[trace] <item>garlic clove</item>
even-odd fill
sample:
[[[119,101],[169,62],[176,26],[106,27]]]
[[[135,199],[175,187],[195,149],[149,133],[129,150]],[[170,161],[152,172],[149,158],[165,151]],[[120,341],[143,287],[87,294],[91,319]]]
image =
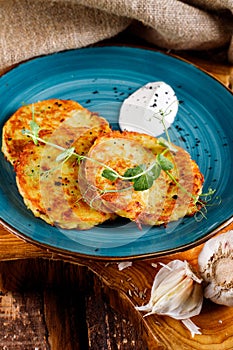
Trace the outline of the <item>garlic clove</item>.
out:
[[[168,293],[176,287],[183,279],[184,274],[182,270],[177,270],[175,275],[173,272],[173,270],[168,273],[167,273],[166,269],[165,271],[161,269],[161,276],[158,276],[161,280],[159,284],[156,278],[155,281],[152,287],[152,291],[151,293],[153,297],[152,299],[154,303],[162,297]],[[167,283],[163,283],[165,278],[166,278]]]
[[[194,284],[192,292],[190,296],[186,301],[183,306],[183,312],[179,319],[183,319],[190,318],[197,315],[201,312],[203,301],[203,292],[201,284]]]
[[[151,297],[148,304],[137,308],[137,310],[147,312],[146,316],[153,314],[167,315],[180,320],[192,317],[200,313],[203,300],[201,281],[192,271],[186,261],[175,260],[162,267],[155,277],[151,291]]]
[[[199,269],[200,273],[204,280],[206,284],[204,291],[204,296],[214,302],[220,304],[229,306],[233,306],[233,232],[232,230],[212,238],[207,241],[204,245],[202,250],[199,255],[198,260]]]
[[[182,313],[183,315],[183,307],[180,306],[189,298],[189,297],[192,291],[192,282],[187,278],[185,278],[176,286],[168,292],[162,296],[161,297],[155,305],[154,303],[151,313],[155,313],[163,315],[167,315],[177,319],[178,318],[183,318]]]

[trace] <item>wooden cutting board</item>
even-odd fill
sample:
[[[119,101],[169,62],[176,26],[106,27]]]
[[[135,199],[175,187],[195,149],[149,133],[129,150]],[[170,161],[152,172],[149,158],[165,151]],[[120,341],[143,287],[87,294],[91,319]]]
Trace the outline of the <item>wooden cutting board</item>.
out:
[[[53,251],[25,241],[0,226],[0,264],[2,262],[25,259],[36,259],[40,258],[52,260],[67,261],[72,264],[84,265],[101,279],[107,291],[111,305],[131,320],[135,328],[141,335],[148,345],[148,349],[162,349],[183,350],[200,349],[220,350],[233,349],[233,308],[226,307],[217,305],[205,300],[201,314],[191,319],[199,327],[203,335],[196,335],[192,338],[190,333],[182,323],[169,317],[154,315],[144,318],[142,313],[136,311],[135,306],[144,304],[149,300],[151,287],[155,276],[160,266],[158,262],[167,263],[174,259],[187,260],[194,268],[197,264],[197,258],[202,246],[201,245],[186,251],[153,259],[132,261],[132,265],[120,271],[118,262],[94,261],[87,259],[64,256]],[[227,64],[219,63],[215,63],[206,58],[194,57],[183,53],[183,57],[204,69],[218,79],[229,88],[232,89],[233,75],[233,67]],[[11,279],[10,271],[8,277],[6,273],[0,273],[0,289],[3,290],[8,287],[7,278]],[[231,223],[223,228],[218,234],[233,228],[233,223]]]
[[[35,273],[38,270],[42,260],[47,259],[51,261],[57,261],[59,271],[59,261],[85,266],[97,276],[102,282],[105,288],[111,306],[120,313],[132,323],[134,328],[147,344],[149,349],[157,349],[186,350],[191,349],[204,350],[224,350],[233,348],[233,308],[217,305],[205,299],[202,311],[198,316],[192,318],[193,322],[199,327],[203,335],[196,335],[193,339],[190,333],[181,322],[168,317],[154,315],[144,318],[141,312],[136,311],[135,307],[143,304],[148,301],[153,280],[160,266],[159,262],[166,263],[174,259],[186,260],[195,267],[197,263],[197,258],[202,246],[202,245],[186,251],[163,257],[154,259],[132,261],[132,265],[120,271],[117,262],[95,261],[75,258],[60,255],[48,250],[42,249],[34,245],[27,243],[1,228],[0,231],[0,256],[2,263],[11,261],[14,265],[4,265],[3,269],[0,262],[0,290],[5,291],[15,287],[15,282],[19,283],[15,277],[16,273],[20,273],[22,259],[35,259],[34,269]],[[233,223],[221,230],[222,233],[229,229],[233,229]]]

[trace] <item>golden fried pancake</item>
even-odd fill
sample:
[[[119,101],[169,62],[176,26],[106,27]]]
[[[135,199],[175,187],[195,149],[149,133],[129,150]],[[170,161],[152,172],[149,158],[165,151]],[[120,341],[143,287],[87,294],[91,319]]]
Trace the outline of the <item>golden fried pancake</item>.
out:
[[[147,164],[148,166],[153,162],[155,157],[152,151],[143,146],[139,141],[127,137],[127,133],[121,133],[117,131],[113,131],[107,135],[98,138],[88,153],[88,157],[95,160],[87,160],[81,164],[80,169],[81,173],[80,186],[83,197],[87,201],[89,205],[97,209],[105,211],[105,207],[107,212],[114,212],[118,215],[128,218],[131,220],[136,221],[141,212],[145,209],[148,199],[148,190],[142,191],[134,191],[131,182],[119,179],[112,181],[102,176],[102,173],[106,166],[110,167],[116,171],[122,176],[128,168],[129,169],[141,164]]]
[[[155,181],[150,189],[143,191],[137,191],[130,189],[122,191],[123,187],[128,188],[131,182],[119,180],[113,181],[104,178],[102,174],[104,167],[100,164],[91,161],[87,161],[80,167],[82,180],[81,190],[84,198],[89,204],[96,208],[101,208],[102,210],[106,207],[111,211],[135,221],[139,224],[152,225],[157,225],[166,224],[171,221],[177,220],[187,215],[192,215],[197,211],[197,207],[195,203],[202,189],[203,177],[196,163],[191,159],[189,154],[182,148],[172,145],[176,150],[176,152],[167,151],[164,156],[173,163],[173,169],[169,170],[170,177],[162,170],[159,177]],[[88,156],[112,168],[122,175],[127,169],[144,164],[147,168],[156,160],[156,156],[165,150],[165,147],[158,144],[157,139],[149,135],[132,132],[122,132],[114,131],[109,134],[98,138],[88,152]]]
[[[169,151],[166,155],[166,158],[172,162],[174,166],[169,172],[175,180],[174,182],[166,173],[162,172],[159,178],[154,183],[149,192],[149,197],[147,206],[140,216],[139,220],[141,224],[152,225],[157,225],[166,224],[170,222],[175,221],[186,216],[194,215],[198,209],[196,202],[202,190],[203,181],[203,177],[196,163],[191,159],[189,155],[183,148],[173,146],[178,150],[174,153]]]
[[[164,154],[167,159],[172,162],[174,168],[169,171],[171,178],[163,170],[158,179],[154,181],[153,186],[149,189],[149,193],[147,205],[138,218],[139,223],[149,225],[156,225],[167,224],[168,222],[175,221],[186,216],[194,215],[198,209],[196,201],[201,193],[204,180],[204,178],[195,162],[191,158],[188,152],[187,152],[182,148],[172,144],[172,149],[177,150],[173,152],[169,151]],[[141,144],[150,149],[153,153],[156,156],[165,150],[165,147],[158,143],[157,139],[152,136],[146,134],[132,133],[128,133],[128,137],[133,139],[140,140]]]
[[[6,122],[3,128],[2,141],[2,150],[7,160],[13,165],[26,144],[31,141],[29,136],[23,135],[22,130],[30,130],[30,122],[34,119],[36,123],[40,126],[40,129],[52,132],[60,126],[62,122],[71,116],[74,111],[82,110],[84,108],[79,103],[69,100],[50,99],[23,106],[16,111]]]
[[[31,210],[35,216],[41,218],[48,223],[53,224],[50,220],[42,203],[40,189],[39,184],[40,174],[41,152],[44,147],[42,144],[37,146],[31,142],[24,147],[24,149],[19,156],[19,162],[17,162],[16,171],[16,181],[18,188],[19,192],[22,196],[25,204],[27,208]]]
[[[78,179],[78,172],[79,164],[76,156],[72,155],[68,159],[62,157],[62,149],[66,150],[71,147],[74,147],[76,153],[80,155],[86,154],[96,138],[101,134],[110,130],[109,125],[106,120],[86,110],[81,110],[75,112],[70,118],[66,120],[50,135],[49,132],[41,131],[40,137],[50,143],[45,145],[41,142],[37,145],[31,142],[26,145],[20,155],[19,160],[15,166],[16,172],[17,185],[27,207],[33,212],[35,216],[40,217],[48,223],[54,225],[67,229],[75,228],[84,230],[99,224],[111,218],[113,214],[108,214],[97,211],[87,205],[83,200],[80,193]],[[59,156],[62,161],[57,161]]]

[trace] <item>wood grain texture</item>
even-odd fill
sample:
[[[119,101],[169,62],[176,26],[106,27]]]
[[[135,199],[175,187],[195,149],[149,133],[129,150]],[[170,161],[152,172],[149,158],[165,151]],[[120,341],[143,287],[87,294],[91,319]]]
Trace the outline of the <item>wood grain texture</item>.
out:
[[[49,249],[43,248],[27,242],[17,237],[3,227],[0,227],[0,269],[0,289],[5,292],[18,284],[19,288],[21,283],[16,276],[23,266],[19,264],[17,268],[14,261],[30,259],[31,267],[30,271],[25,271],[25,276],[35,273],[42,260],[57,261],[59,272],[59,265],[61,261],[76,265],[83,266],[101,279],[110,305],[128,318],[147,345],[148,349],[187,350],[191,349],[206,350],[229,350],[233,348],[233,308],[219,306],[205,300],[201,314],[192,319],[200,328],[203,333],[192,338],[189,332],[180,322],[168,317],[164,317],[155,315],[144,318],[142,314],[137,311],[134,306],[144,304],[149,300],[150,292],[154,277],[159,268],[159,262],[167,263],[175,258],[188,261],[195,267],[197,263],[197,258],[202,246],[201,245],[186,251],[155,259],[133,261],[132,266],[120,272],[116,261],[110,263],[62,255]],[[227,88],[232,89],[233,75],[233,67],[222,60],[215,62],[207,56],[203,58],[186,52],[182,57],[199,66],[222,82]],[[48,293],[46,297],[46,305],[53,305],[47,314],[51,320],[53,315],[51,310],[56,309],[57,301]],[[59,327],[50,331],[53,338],[61,331]],[[228,224],[220,233],[233,228],[233,224]],[[54,282],[56,274],[50,276],[50,281]],[[78,284],[80,289],[86,282],[82,278],[82,283]],[[91,325],[92,319],[87,317],[87,322]]]
[[[33,349],[44,350],[51,350],[47,339],[47,331],[45,325],[43,309],[43,295],[39,292],[34,293],[34,292],[29,291],[27,292],[9,292],[5,295],[0,297],[0,349],[8,350],[29,350]]]
[[[166,349],[170,350],[183,349],[201,349],[222,350],[233,349],[233,308],[219,306],[205,300],[202,313],[192,319],[201,328],[202,334],[192,338],[189,332],[180,322],[169,317],[154,315],[144,318],[142,313],[136,311],[135,306],[144,304],[148,301],[154,277],[159,268],[159,262],[166,263],[176,258],[189,261],[195,267],[202,245],[187,251],[155,259],[133,261],[132,266],[120,271],[117,262],[108,263],[104,262],[87,260],[85,261],[77,259],[73,261],[65,257],[60,261],[61,257],[48,251],[44,255],[45,259],[38,258],[38,249],[32,245],[30,251],[30,260],[8,260],[0,264],[0,272],[1,280],[0,287],[3,291],[12,290],[20,290],[29,283],[37,287],[36,280],[39,286],[56,286],[59,280],[63,280],[68,289],[71,282],[75,283],[79,291],[83,288],[87,288],[85,274],[78,274],[76,267],[83,268],[83,266],[100,278],[104,286],[108,301],[112,308],[121,312],[122,317],[127,317],[150,349]],[[59,304],[59,295],[67,298],[67,304],[69,299],[69,292],[65,288],[63,294],[47,294],[46,305],[51,305],[48,313],[50,320],[56,310],[55,305]],[[75,269],[69,269],[70,280],[68,284],[61,267],[65,260],[68,265],[73,265]],[[50,268],[44,278],[42,272],[48,260],[50,266],[55,262],[58,267],[54,270]],[[58,328],[51,328],[50,332],[52,339],[56,339],[56,335],[61,331],[59,323]],[[70,322],[68,315],[64,316],[64,310],[60,310],[62,320]],[[233,223],[222,231],[233,229]],[[23,261],[29,261],[23,270]],[[15,246],[17,246],[17,238],[15,238]],[[5,251],[2,244],[1,251]],[[99,322],[103,325],[100,317]]]
[[[142,336],[143,332],[138,323],[134,324],[126,312],[129,308],[122,308],[121,299],[116,291],[107,287],[97,275],[92,273],[87,267],[65,262],[38,258],[40,259],[27,259],[2,262],[0,266],[0,273],[5,277],[4,288],[8,291],[0,296],[0,349],[9,350],[30,350],[34,349],[41,350],[59,349],[72,350],[101,350],[129,350],[133,349],[148,350],[147,343]],[[110,299],[114,300],[115,311],[110,304]]]

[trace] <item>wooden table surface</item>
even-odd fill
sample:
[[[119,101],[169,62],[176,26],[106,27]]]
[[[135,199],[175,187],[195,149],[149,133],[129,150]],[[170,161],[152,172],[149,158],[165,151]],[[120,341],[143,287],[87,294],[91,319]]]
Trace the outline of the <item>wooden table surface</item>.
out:
[[[186,251],[154,259],[142,260],[137,260],[133,261],[132,266],[120,271],[117,262],[95,261],[88,259],[63,256],[49,249],[27,242],[17,236],[0,225],[0,289],[3,291],[9,290],[13,282],[12,274],[12,269],[17,269],[23,261],[44,261],[45,260],[59,264],[60,261],[67,262],[76,266],[83,266],[100,278],[109,295],[109,301],[113,307],[120,311],[130,319],[134,327],[139,333],[147,345],[148,349],[170,349],[174,350],[191,349],[200,349],[220,350],[233,349],[233,309],[228,307],[219,306],[205,300],[201,314],[192,319],[195,323],[201,329],[202,335],[196,335],[193,339],[189,332],[180,322],[169,317],[164,317],[155,315],[143,318],[141,313],[135,310],[135,306],[143,304],[149,299],[151,286],[155,275],[158,270],[155,266],[159,262],[166,263],[176,258],[189,261],[195,267],[197,263],[197,257],[203,245],[201,245]],[[189,53],[179,53],[180,56],[202,68],[223,83],[227,88],[232,89],[233,83],[233,67],[225,62],[225,59],[215,57],[196,55]],[[233,228],[233,223],[229,223],[228,225],[221,229],[220,233]],[[110,346],[105,349],[115,349]],[[137,346],[131,347],[137,349]]]

